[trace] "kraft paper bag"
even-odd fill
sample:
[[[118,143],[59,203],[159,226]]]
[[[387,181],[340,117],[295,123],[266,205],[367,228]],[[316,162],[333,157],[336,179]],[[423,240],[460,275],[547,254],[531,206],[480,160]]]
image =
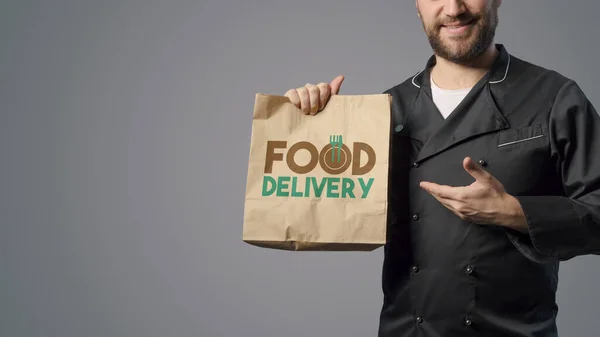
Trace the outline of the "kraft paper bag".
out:
[[[386,234],[388,191],[388,165],[390,137],[390,108],[391,96],[385,94],[363,95],[332,95],[325,108],[316,115],[306,115],[292,104],[287,97],[258,93],[255,98],[246,190],[243,230],[243,241],[251,245],[273,249],[315,251],[371,251],[385,244]]]

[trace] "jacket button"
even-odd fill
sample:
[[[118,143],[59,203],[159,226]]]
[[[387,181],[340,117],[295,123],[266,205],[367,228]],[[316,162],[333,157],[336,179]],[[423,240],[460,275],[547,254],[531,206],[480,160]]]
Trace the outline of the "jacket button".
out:
[[[487,164],[485,160],[483,159],[481,159],[477,162],[482,166],[486,166]]]
[[[412,165],[412,167],[416,168],[420,165],[416,162],[414,162]]]
[[[416,320],[417,323],[422,323],[423,321],[422,317],[417,317]]]
[[[413,220],[415,221],[419,220],[419,216],[416,214],[415,213],[412,217]]]
[[[413,265],[412,270],[414,273],[418,273],[419,272],[419,268],[418,266],[414,266]]]
[[[466,318],[464,322],[465,324],[465,325],[469,326],[473,323],[472,322],[470,318]]]
[[[473,267],[470,265],[466,267],[465,270],[466,274],[472,274],[473,272]]]

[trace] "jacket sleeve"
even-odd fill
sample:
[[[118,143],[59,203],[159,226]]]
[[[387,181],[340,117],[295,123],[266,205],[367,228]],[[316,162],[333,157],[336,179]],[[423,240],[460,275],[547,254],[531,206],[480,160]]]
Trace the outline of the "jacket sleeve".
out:
[[[520,203],[528,222],[529,236],[512,231],[508,231],[509,237],[524,255],[537,262],[559,261],[570,259],[579,255],[600,254],[600,116],[575,81],[569,81],[560,90],[552,107],[549,117],[549,130],[550,154],[555,162],[557,175],[561,178],[564,194],[559,196],[515,196]]]

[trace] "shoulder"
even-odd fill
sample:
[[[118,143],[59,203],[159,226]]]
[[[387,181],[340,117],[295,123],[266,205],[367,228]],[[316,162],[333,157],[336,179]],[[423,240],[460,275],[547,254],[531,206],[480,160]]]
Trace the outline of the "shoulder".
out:
[[[547,123],[561,124],[574,123],[573,118],[580,117],[591,123],[597,123],[597,114],[590,101],[578,83],[572,78],[554,69],[511,56],[511,67],[505,83],[498,86],[493,92],[504,94],[495,96],[497,103],[514,118],[531,118],[530,113],[534,113],[545,119]],[[524,111],[531,111],[525,114]]]
[[[575,111],[591,111],[595,112],[591,102],[577,81],[565,74],[551,68],[545,67],[539,65],[513,56],[514,66],[511,84],[514,88],[521,88],[528,91],[528,100],[542,104],[544,103],[548,110],[554,113],[565,110],[565,113]],[[512,90],[513,94],[520,96],[517,90]]]
[[[389,94],[393,96],[405,96],[414,95],[418,94],[420,88],[415,81],[416,77],[421,74],[422,70],[416,72],[409,77],[404,79],[403,81],[385,90],[384,93]]]
[[[415,79],[423,72],[419,71],[406,78],[401,82],[385,90],[384,93],[390,95],[392,99],[392,111],[395,118],[401,118],[409,113],[413,110],[415,102],[421,91],[419,86]]]
[[[554,69],[542,66],[526,60],[511,55],[510,74],[511,82],[517,86],[526,88],[530,87],[539,93],[541,91],[549,94],[555,96],[566,87],[576,85],[574,80],[562,73]]]

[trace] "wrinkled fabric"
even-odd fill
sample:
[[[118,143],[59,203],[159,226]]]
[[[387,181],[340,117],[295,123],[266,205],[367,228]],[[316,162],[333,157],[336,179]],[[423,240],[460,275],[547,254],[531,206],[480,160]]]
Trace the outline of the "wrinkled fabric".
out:
[[[475,86],[451,115],[445,120],[432,100],[430,84],[430,67],[436,63],[432,55],[424,70],[384,92],[392,96],[392,112],[389,191],[389,224],[382,275],[383,301],[380,318],[379,337],[464,337],[470,336],[501,337],[557,337],[556,317],[557,309],[555,296],[557,288],[559,263],[577,256],[600,253],[600,117],[579,86],[572,80],[558,73],[529,63],[509,54],[503,45],[498,44],[499,55],[491,69]],[[530,233],[526,234],[502,227],[469,223],[455,215],[419,186],[420,181],[456,186],[470,185],[474,180],[462,167],[463,158],[470,156],[501,182],[508,193],[518,198],[527,219]]]

